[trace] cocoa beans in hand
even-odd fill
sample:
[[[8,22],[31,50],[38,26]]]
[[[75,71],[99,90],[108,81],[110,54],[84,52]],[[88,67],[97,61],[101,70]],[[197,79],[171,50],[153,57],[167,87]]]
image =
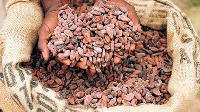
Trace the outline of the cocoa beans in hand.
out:
[[[33,51],[30,62],[26,63],[22,65],[33,70],[32,79],[40,81],[44,86],[50,88],[58,93],[65,98],[66,98],[69,104],[82,104],[93,108],[106,106],[109,107],[120,105],[130,105],[134,106],[144,104],[158,104],[158,105],[166,103],[169,99],[170,95],[167,88],[171,73],[172,65],[172,59],[168,56],[166,47],[167,41],[164,33],[160,31],[155,31],[146,27],[143,27],[148,31],[143,31],[139,33],[135,31],[133,23],[127,18],[127,13],[126,9],[122,8],[115,10],[112,9],[114,5],[107,3],[100,3],[99,6],[92,7],[87,5],[81,6],[87,8],[76,8],[79,9],[87,9],[75,14],[75,10],[70,8],[65,9],[61,8],[59,11],[59,23],[51,37],[48,46],[52,54],[48,62],[43,62],[42,55],[36,47]],[[77,66],[70,67],[55,60],[54,56],[58,56],[63,59],[70,59],[72,64],[76,64]]]

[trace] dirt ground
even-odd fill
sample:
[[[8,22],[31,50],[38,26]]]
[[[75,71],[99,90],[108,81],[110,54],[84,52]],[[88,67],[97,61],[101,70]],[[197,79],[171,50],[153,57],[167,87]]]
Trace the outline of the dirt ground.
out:
[[[193,25],[195,29],[198,34],[199,38],[200,36],[200,20],[199,22],[200,16],[200,0],[169,0],[171,1],[176,5],[185,13],[186,13],[187,17],[189,17],[189,18]]]

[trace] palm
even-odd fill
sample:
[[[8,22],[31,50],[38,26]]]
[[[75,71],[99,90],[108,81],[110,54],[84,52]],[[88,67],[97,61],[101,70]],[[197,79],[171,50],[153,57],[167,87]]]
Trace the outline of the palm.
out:
[[[40,28],[38,34],[39,32],[39,36],[38,47],[41,51],[44,59],[46,62],[49,58],[49,51],[47,47],[48,40],[50,35],[54,30],[54,29],[56,26],[58,22],[58,20],[57,16],[58,12],[49,12],[51,13],[47,14],[43,21],[43,22]]]

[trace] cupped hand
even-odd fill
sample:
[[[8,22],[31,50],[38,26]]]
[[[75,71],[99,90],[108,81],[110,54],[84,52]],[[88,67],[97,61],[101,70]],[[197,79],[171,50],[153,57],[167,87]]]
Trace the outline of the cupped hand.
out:
[[[118,7],[122,7],[126,8],[128,12],[128,16],[131,20],[136,27],[137,25],[137,31],[139,32],[143,31],[141,30],[140,21],[136,13],[134,6],[131,5],[124,0],[109,0],[107,1],[114,2],[117,6]],[[97,5],[99,1],[100,1],[102,0],[96,0],[95,3],[95,5]]]
[[[43,0],[42,2],[45,13],[45,17],[41,26],[38,32],[39,36],[38,47],[39,49],[42,53],[42,55],[45,61],[48,61],[50,55],[49,50],[47,46],[49,38],[53,32],[58,23],[58,9],[65,4],[69,4],[69,2],[65,2],[68,0],[62,2],[62,1],[53,0],[51,1]],[[68,59],[64,60],[59,58],[56,59],[63,63],[67,65],[70,65],[71,61]]]
[[[70,5],[79,6],[82,4],[82,0],[75,0],[69,3],[70,2],[65,2],[68,0],[60,0],[62,1],[52,0],[53,1],[42,0],[43,7],[45,12],[45,17],[41,26],[38,32],[39,36],[38,47],[41,52],[42,52],[42,55],[45,61],[48,61],[50,55],[49,50],[47,46],[49,38],[53,32],[58,23],[58,9],[62,6],[66,4]],[[87,68],[90,70],[90,74],[94,74],[96,71],[94,67],[90,67],[90,68],[87,67],[86,62],[82,61],[77,63],[77,66],[82,69],[87,69]],[[71,63],[70,59],[62,59],[58,57],[56,57],[56,59],[66,65],[70,65]]]
[[[140,20],[139,19],[136,13],[134,6],[130,5],[130,4],[123,0],[113,0],[111,1],[115,1],[115,2],[118,7],[122,7],[126,8],[128,12],[128,16],[131,20],[136,27],[137,25],[137,31],[140,32],[141,32]]]
[[[75,0],[69,3],[69,1],[67,0],[53,0],[49,1],[45,0],[42,0],[43,7],[45,12],[45,17],[41,26],[38,32],[39,36],[38,47],[39,49],[42,53],[42,55],[45,61],[48,61],[50,54],[49,50],[47,46],[49,38],[53,32],[58,23],[58,11],[60,7],[66,4],[70,5],[69,6],[73,5],[76,6],[80,6],[82,4],[82,0]],[[90,73],[89,75],[92,75],[97,72],[96,71],[94,66],[88,68],[85,61],[82,61],[77,63],[77,66],[82,69],[89,69]],[[58,57],[56,57],[56,59],[66,65],[70,65],[71,63],[70,59],[62,59]]]
[[[68,4],[70,5],[69,1],[67,0],[52,0],[50,1],[46,0],[42,0],[43,7],[45,12],[45,17],[41,26],[38,32],[39,36],[38,47],[42,53],[42,55],[45,61],[48,61],[49,57],[49,50],[47,46],[48,42],[50,36],[53,32],[58,23],[58,9],[62,6],[66,4]],[[141,32],[140,20],[139,19],[135,11],[134,7],[126,2],[127,1],[121,0],[108,0],[112,2],[113,2],[119,7],[123,7],[127,9],[128,13],[128,17],[131,19],[135,26],[137,26],[137,31]],[[66,65],[70,65],[71,63],[72,62],[68,59],[63,60],[63,59],[57,57],[57,60],[61,62]],[[81,4],[82,4],[82,0],[75,0],[78,1],[70,4],[73,4],[74,4],[78,6]],[[89,69],[91,70],[89,71],[93,71],[94,74],[96,72],[95,67],[93,67]],[[99,0],[94,1],[97,3]],[[84,62],[79,62],[82,63]]]

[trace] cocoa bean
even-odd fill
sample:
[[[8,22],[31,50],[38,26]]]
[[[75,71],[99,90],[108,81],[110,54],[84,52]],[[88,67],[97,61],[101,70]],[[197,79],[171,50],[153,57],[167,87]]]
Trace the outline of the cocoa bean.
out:
[[[68,98],[68,102],[73,105],[74,104],[75,104],[74,98]]]
[[[161,94],[158,88],[155,88],[152,90],[154,94],[160,96],[158,95],[162,95]]]
[[[89,104],[92,100],[93,99],[91,95],[87,95],[84,99],[84,105],[89,105]]]
[[[113,3],[107,2],[102,2],[96,6],[92,7],[92,3],[88,2],[83,4],[81,7],[71,8],[67,6],[61,7],[58,13],[58,25],[50,37],[48,45],[50,52],[50,60],[44,63],[42,56],[38,49],[34,50],[31,57],[31,61],[23,66],[33,70],[32,79],[39,82],[46,87],[50,88],[67,99],[68,103],[72,105],[75,104],[82,104],[86,106],[95,108],[103,106],[110,107],[124,104],[133,106],[152,103],[158,105],[166,103],[169,99],[170,95],[167,89],[167,85],[170,78],[172,66],[172,60],[167,54],[167,40],[163,32],[146,29],[149,31],[136,32],[137,28],[127,16],[128,14],[126,8],[118,8]],[[70,65],[64,65],[56,60],[55,61],[55,56],[68,60],[70,59]]]
[[[124,15],[119,15],[118,18],[120,20],[128,22],[131,20],[126,16]]]

